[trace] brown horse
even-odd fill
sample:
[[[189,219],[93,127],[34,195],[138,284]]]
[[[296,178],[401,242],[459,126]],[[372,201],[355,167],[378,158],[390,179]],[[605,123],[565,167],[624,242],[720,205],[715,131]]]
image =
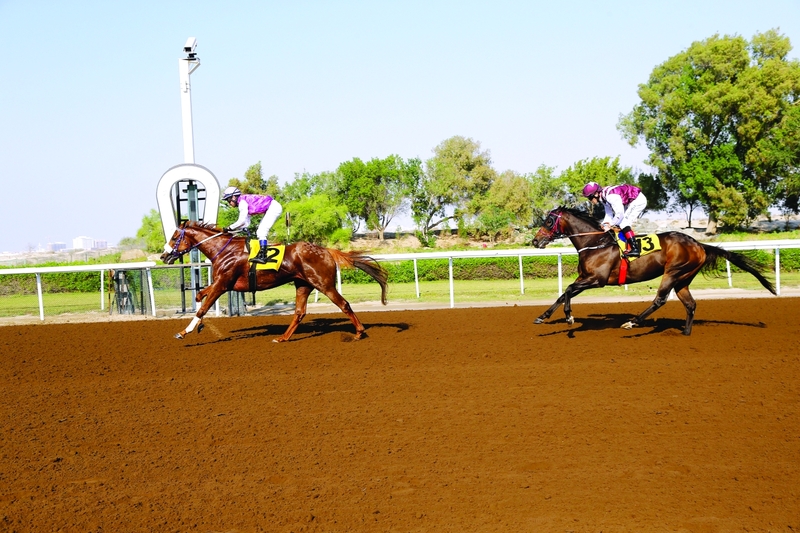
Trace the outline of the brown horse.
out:
[[[578,277],[555,302],[551,307],[535,320],[536,325],[542,323],[563,303],[567,322],[572,325],[574,320],[571,314],[571,299],[586,289],[602,287],[608,284],[620,284],[621,266],[628,266],[626,279],[623,283],[634,283],[650,280],[663,275],[653,303],[639,315],[622,325],[625,330],[642,324],[645,318],[665,304],[672,289],[686,309],[687,316],[683,334],[690,336],[696,305],[688,287],[697,274],[717,271],[720,259],[724,259],[741,269],[753,275],[771,293],[776,294],[773,284],[762,275],[763,266],[743,255],[701,243],[681,232],[668,232],[657,234],[658,246],[653,242],[643,242],[642,256],[624,265],[614,233],[603,231],[599,223],[586,212],[560,206],[550,212],[533,240],[533,246],[543,248],[555,238],[568,237],[578,251],[579,256]]]
[[[298,242],[286,246],[284,258],[278,270],[256,270],[255,286],[251,286],[250,264],[245,238],[224,232],[214,225],[195,222],[184,222],[174,233],[169,243],[169,249],[160,257],[164,263],[173,264],[178,258],[196,248],[213,263],[213,283],[197,293],[196,302],[203,302],[189,326],[174,337],[181,339],[197,326],[199,334],[203,327],[202,318],[214,303],[225,291],[259,291],[273,288],[293,281],[296,288],[296,307],[294,317],[286,332],[273,342],[288,341],[306,314],[308,296],[314,288],[324,294],[350,318],[356,329],[356,340],[366,336],[364,327],[352,310],[350,305],[335,288],[336,266],[361,269],[381,285],[381,302],[386,305],[387,283],[387,271],[373,259],[360,252],[343,252],[304,242]]]

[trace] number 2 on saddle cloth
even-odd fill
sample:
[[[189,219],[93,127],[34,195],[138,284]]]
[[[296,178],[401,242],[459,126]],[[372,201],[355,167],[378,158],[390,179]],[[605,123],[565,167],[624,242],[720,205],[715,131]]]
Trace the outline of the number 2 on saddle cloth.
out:
[[[649,234],[645,235],[636,235],[635,238],[639,243],[641,252],[639,256],[643,256],[661,249],[660,241],[657,234]],[[617,232],[617,243],[620,250],[621,261],[620,266],[619,285],[625,284],[627,276],[628,267],[631,261],[638,259],[635,257],[626,257],[623,252],[626,250],[626,243],[621,232]]]
[[[267,247],[267,260],[265,264],[250,263],[258,270],[278,270],[283,261],[285,250],[285,245],[273,245]],[[253,258],[258,252],[260,247],[258,239],[253,239],[249,241],[249,249],[248,260]]]

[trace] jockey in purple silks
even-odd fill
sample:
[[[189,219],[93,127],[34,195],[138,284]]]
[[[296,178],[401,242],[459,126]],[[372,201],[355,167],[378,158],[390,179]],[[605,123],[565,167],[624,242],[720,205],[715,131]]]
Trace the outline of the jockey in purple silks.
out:
[[[222,230],[226,232],[244,228],[249,225],[251,215],[258,214],[264,215],[256,231],[256,235],[259,240],[260,248],[256,256],[250,260],[254,263],[265,264],[267,260],[266,256],[268,244],[267,237],[269,231],[282,212],[282,206],[269,195],[258,195],[244,194],[236,187],[227,187],[223,193],[222,200],[226,202],[232,207],[239,207],[239,216],[236,222]]]
[[[634,233],[631,227],[632,222],[639,218],[648,204],[645,196],[638,187],[626,184],[604,187],[595,182],[588,182],[583,189],[583,195],[594,205],[601,201],[605,210],[605,216],[602,223],[603,228],[607,230],[614,226],[619,227],[626,243],[626,250],[624,254],[629,257],[636,257],[640,256],[641,251],[639,242],[634,238]]]

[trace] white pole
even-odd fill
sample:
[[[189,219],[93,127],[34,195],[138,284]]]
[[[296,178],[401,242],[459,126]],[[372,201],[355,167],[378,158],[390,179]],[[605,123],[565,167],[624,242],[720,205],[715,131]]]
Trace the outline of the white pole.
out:
[[[519,262],[520,284],[520,291],[523,296],[524,294],[524,285],[523,268],[522,255],[519,255]]]
[[[44,311],[43,302],[42,289],[41,274],[36,272],[37,288],[37,292],[39,305],[40,315],[40,320],[44,321]]]
[[[156,314],[155,299],[154,295],[152,277],[152,273],[150,268],[146,268],[146,273],[149,292],[150,296],[151,313],[155,318]]]
[[[195,52],[197,44],[195,39],[190,37],[184,47],[184,51],[188,57],[179,59],[179,66],[183,131],[184,157],[185,163],[195,164],[194,153],[192,116],[191,93],[191,85],[190,76],[200,65],[200,61]]]
[[[563,288],[562,265],[562,254],[558,254],[558,295],[560,296],[563,292]]]
[[[453,258],[449,256],[449,278],[450,300],[450,307],[453,308],[454,306],[454,294],[453,271]]]
[[[415,284],[416,292],[416,296],[419,300],[420,296],[419,281],[418,277],[417,260],[418,259],[413,259],[414,269]]]
[[[726,259],[726,265],[727,277],[729,288],[732,288],[732,279],[730,266],[730,262]]]
[[[338,290],[341,295],[342,293],[341,275],[340,270],[338,264],[336,267],[337,285]]]
[[[780,291],[780,248],[775,248],[775,269],[776,285],[775,283],[776,291],[776,295],[780,296],[781,292]]]
[[[101,311],[105,309],[104,304],[104,270],[100,270],[100,295]]]

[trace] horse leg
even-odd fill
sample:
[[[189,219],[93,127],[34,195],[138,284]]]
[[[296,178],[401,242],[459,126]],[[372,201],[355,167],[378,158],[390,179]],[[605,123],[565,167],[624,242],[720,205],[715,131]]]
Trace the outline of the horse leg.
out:
[[[683,304],[687,314],[685,327],[682,333],[687,336],[691,335],[694,316],[696,308],[696,302],[690,293],[688,284],[680,288],[676,288],[676,295]]]
[[[312,290],[312,287],[308,285],[302,285],[296,282],[296,306],[294,316],[290,325],[282,336],[273,340],[273,342],[283,342],[288,341],[303,319],[305,317],[307,308],[307,301]]]
[[[665,304],[668,296],[674,285],[672,279],[665,276],[657,292],[656,297],[648,308],[638,316],[623,324],[620,328],[627,329],[632,329],[632,328],[640,325],[647,317]]]
[[[535,324],[541,324],[554,313],[563,302],[564,308],[567,323],[571,325],[574,323],[574,319],[571,315],[571,298],[583,292],[587,287],[578,286],[577,282],[568,286],[562,295],[556,300],[554,304],[534,321]]]
[[[574,322],[574,318],[571,314],[571,299],[579,294],[584,291],[587,287],[577,285],[577,281],[566,288],[564,295],[564,310],[566,318],[567,323],[571,326]]]
[[[349,317],[355,327],[356,332],[355,339],[359,340],[366,336],[365,329],[363,325],[352,310],[348,301],[342,297],[342,295],[333,286],[323,289],[323,293],[344,313]]]
[[[202,319],[207,312],[225,290],[222,284],[217,284],[215,283],[204,289],[205,293],[203,296],[205,300],[188,326],[183,330],[175,335],[175,339],[183,339],[187,334],[191,332],[197,327],[197,332],[200,333],[204,327]]]
[[[566,292],[559,296],[559,297],[550,308],[549,308],[537,318],[535,319],[534,324],[541,324],[553,314],[564,301],[566,297]]]

